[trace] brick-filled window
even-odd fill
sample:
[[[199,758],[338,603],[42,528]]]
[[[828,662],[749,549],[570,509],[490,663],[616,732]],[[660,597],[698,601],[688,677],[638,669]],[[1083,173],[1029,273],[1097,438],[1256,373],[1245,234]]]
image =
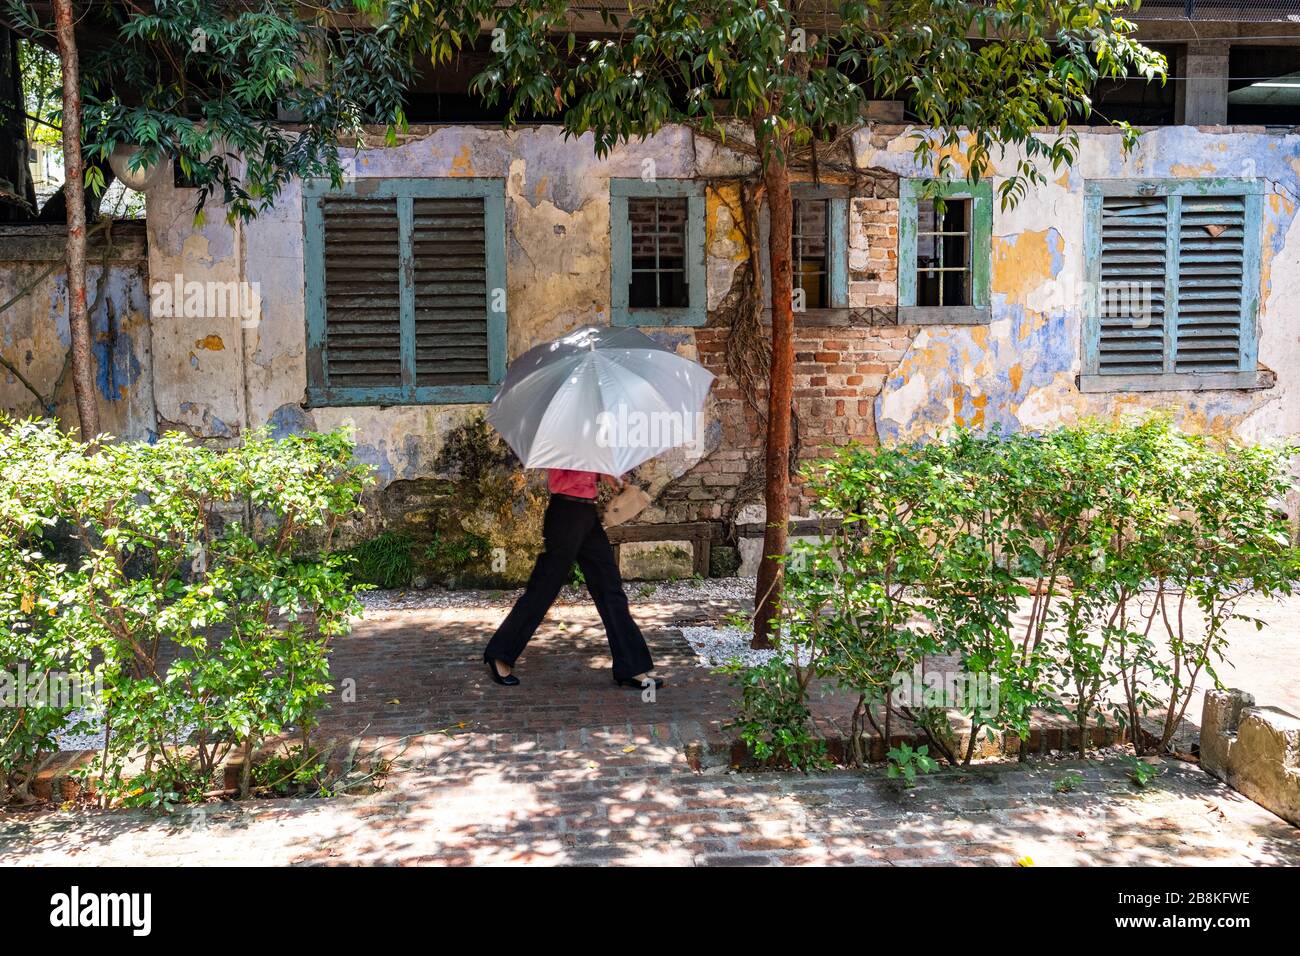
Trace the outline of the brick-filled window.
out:
[[[662,180],[652,181],[611,179],[611,300],[613,324],[650,326],[703,325],[706,315],[704,184],[686,180]]]
[[[805,308],[826,308],[829,303],[829,205],[831,200],[823,198],[793,199],[792,252],[795,288],[801,291]]]
[[[629,307],[636,309],[680,308],[689,307],[689,281],[687,271],[687,244],[688,200],[684,197],[629,197],[627,203],[631,248],[631,277],[629,285]]]
[[[899,322],[905,324],[985,324],[991,317],[989,287],[991,267],[992,195],[988,181],[973,184],[965,181],[929,183],[919,180],[900,181],[898,266],[899,272]]]
[[[313,405],[438,404],[489,401],[505,373],[505,291],[504,184],[500,179],[359,179],[334,190],[325,180],[304,183],[304,258],[306,293],[308,400]]]

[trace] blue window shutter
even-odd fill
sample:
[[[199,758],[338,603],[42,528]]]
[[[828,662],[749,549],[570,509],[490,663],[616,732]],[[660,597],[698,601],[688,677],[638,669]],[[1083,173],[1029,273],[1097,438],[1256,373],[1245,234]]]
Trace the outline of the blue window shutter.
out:
[[[468,403],[487,402],[504,376],[507,327],[504,186],[500,179],[358,179],[334,191],[326,181],[304,183],[304,235],[309,403],[320,405]]]
[[[847,207],[849,201],[843,197],[832,197],[828,203],[829,233],[828,256],[828,266],[829,305],[833,308],[848,308],[848,278],[847,255],[848,219]]]
[[[1268,387],[1272,379],[1257,370],[1257,336],[1262,185],[1258,180],[1211,179],[1097,180],[1087,183],[1087,229],[1085,249],[1090,285],[1085,328],[1084,391],[1144,391]],[[1135,317],[1133,303],[1144,306]]]
[[[1120,196],[1100,198],[1097,287],[1097,310],[1095,314],[1096,370],[1102,374],[1146,374],[1166,372],[1166,301],[1174,290],[1169,261],[1173,253],[1167,242],[1171,210],[1167,197]]]
[[[1235,371],[1247,368],[1245,341],[1248,310],[1247,275],[1247,196],[1187,196],[1181,198],[1181,213],[1178,240],[1178,291],[1176,341],[1173,358],[1177,372]]]
[[[917,303],[917,232],[918,228],[917,183],[912,180],[900,180],[898,243],[898,307],[914,307]]]
[[[413,199],[409,196],[403,196],[397,199],[397,206],[399,233],[400,279],[400,340],[402,389],[407,394],[414,386],[417,379],[415,309],[414,220]]]

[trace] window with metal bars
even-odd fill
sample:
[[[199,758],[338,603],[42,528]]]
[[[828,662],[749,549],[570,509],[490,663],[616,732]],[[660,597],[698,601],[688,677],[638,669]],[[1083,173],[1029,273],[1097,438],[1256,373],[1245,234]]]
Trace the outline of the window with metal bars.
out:
[[[651,326],[702,325],[706,316],[704,184],[688,180],[645,180],[611,179],[611,308],[613,324]]]
[[[1079,384],[1085,390],[1136,391],[1262,387],[1256,364],[1256,327],[1259,293],[1259,239],[1262,186],[1251,180],[1209,179],[1202,180],[1092,181],[1087,184],[1087,264],[1089,283],[1083,371]]]
[[[899,216],[899,322],[906,324],[987,324],[991,316],[989,289],[991,266],[992,197],[989,182],[901,180],[900,185]]]
[[[848,312],[847,278],[848,203],[850,192],[849,187],[830,184],[793,183],[791,187],[792,199],[792,237],[791,250],[795,321],[830,319]],[[767,255],[770,237],[770,211],[765,203],[760,213],[760,241],[764,256],[763,278],[765,303],[771,303],[771,262]]]
[[[304,183],[304,252],[308,354],[308,402],[317,405],[421,404],[489,401],[505,373],[505,294],[504,185],[500,179],[361,179],[334,190],[327,181]]]

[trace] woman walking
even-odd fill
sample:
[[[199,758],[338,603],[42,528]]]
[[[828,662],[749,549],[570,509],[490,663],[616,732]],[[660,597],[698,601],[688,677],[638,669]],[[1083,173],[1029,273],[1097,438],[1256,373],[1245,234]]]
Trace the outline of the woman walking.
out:
[[[652,673],[653,663],[643,636],[631,616],[615,557],[596,507],[598,479],[620,488],[621,481],[589,471],[548,469],[549,502],[543,521],[544,550],[538,557],[524,592],[485,648],[484,659],[494,683],[514,687],[521,682],[511,673],[514,665],[567,580],[573,563],[577,562],[605,628],[613,660],[613,675],[616,685],[640,689],[651,684],[662,688],[664,681]]]

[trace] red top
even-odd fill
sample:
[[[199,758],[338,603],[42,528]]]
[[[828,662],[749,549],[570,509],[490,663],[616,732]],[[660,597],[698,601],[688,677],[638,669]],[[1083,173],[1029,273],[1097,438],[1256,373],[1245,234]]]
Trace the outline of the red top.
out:
[[[553,494],[563,494],[577,497],[595,499],[597,495],[597,485],[598,473],[587,471],[560,469],[548,469],[548,489]]]

